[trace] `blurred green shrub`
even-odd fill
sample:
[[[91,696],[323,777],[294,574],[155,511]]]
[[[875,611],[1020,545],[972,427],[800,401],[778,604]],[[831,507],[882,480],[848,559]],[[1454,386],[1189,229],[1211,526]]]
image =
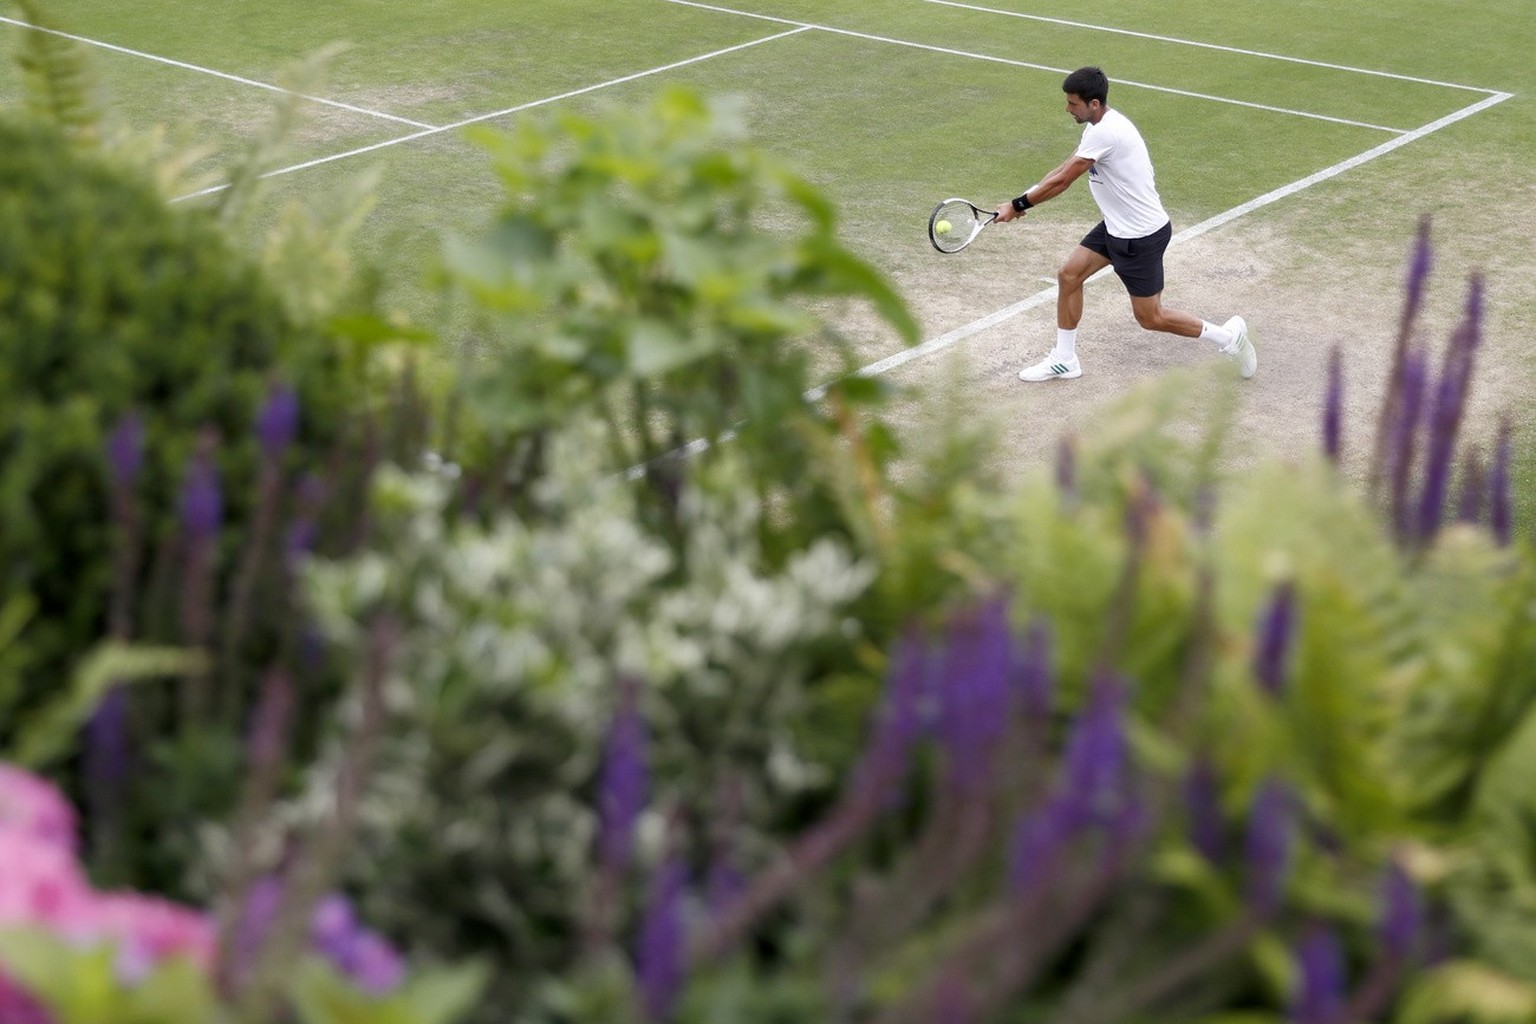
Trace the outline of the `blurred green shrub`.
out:
[[[323,447],[334,437],[350,395],[333,350],[315,331],[294,325],[254,267],[199,213],[168,209],[152,188],[100,157],[71,146],[48,124],[0,120],[0,525],[0,597],[30,595],[33,618],[21,636],[0,710],[36,701],[39,682],[15,692],[19,679],[56,677],[104,631],[112,561],[105,449],[108,432],[130,411],[142,415],[147,457],[142,480],[146,530],[153,543],[169,539],[179,478],[201,431],[211,427],[222,439],[218,458],[231,522],[248,516],[258,457],[252,422],[275,378],[289,381],[300,393],[305,441]]]
[[[573,114],[521,120],[509,133],[477,132],[507,192],[505,204],[481,235],[449,240],[447,284],[467,300],[473,331],[466,358],[467,401],[501,444],[537,444],[543,432],[580,414],[602,422],[604,451],[616,470],[642,469],[652,497],[640,509],[662,528],[676,509],[671,491],[680,472],[677,456],[684,445],[729,442],[741,450],[758,496],[786,507],[781,522],[791,548],[850,515],[836,511],[843,490],[859,480],[817,450],[841,437],[875,473],[890,454],[885,430],[858,417],[882,403],[885,385],[856,377],[833,384],[823,402],[806,400],[814,384],[857,367],[848,340],[810,306],[825,298],[855,301],[872,309],[885,328],[909,343],[917,339],[916,323],[884,277],[838,242],[835,212],[815,188],[748,142],[740,116],[729,106],[677,88],[660,95],[641,116],[615,112],[594,119]]]

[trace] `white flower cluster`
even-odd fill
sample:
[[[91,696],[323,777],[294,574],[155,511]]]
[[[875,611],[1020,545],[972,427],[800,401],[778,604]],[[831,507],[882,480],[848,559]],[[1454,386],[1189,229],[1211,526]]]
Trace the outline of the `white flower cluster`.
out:
[[[768,569],[756,539],[762,511],[748,489],[728,485],[688,491],[682,501],[684,541],[678,554],[642,528],[631,483],[592,472],[578,437],[557,446],[549,462],[559,470],[541,493],[542,518],[501,517],[485,528],[443,516],[454,483],[432,473],[381,472],[374,501],[390,542],[386,551],[311,570],[310,593],[328,633],[360,640],[357,624],[381,606],[395,610],[405,625],[398,693],[416,715],[454,714],[460,698],[518,694],[585,731],[606,720],[616,678],[629,673],[678,699],[744,700],[771,711],[795,696],[795,650],[824,636],[846,639],[847,605],[867,588],[876,573],[832,539],[821,540]]]

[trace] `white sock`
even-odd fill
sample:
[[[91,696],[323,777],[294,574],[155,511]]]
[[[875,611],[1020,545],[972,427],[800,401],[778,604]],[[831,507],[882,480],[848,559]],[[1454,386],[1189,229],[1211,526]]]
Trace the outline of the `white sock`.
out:
[[[1235,333],[1224,327],[1202,321],[1202,330],[1199,338],[1203,341],[1211,341],[1221,348],[1227,348],[1235,339]]]
[[[1075,345],[1077,333],[1077,329],[1064,329],[1058,328],[1056,346],[1051,354],[1061,359],[1070,359],[1075,358]]]

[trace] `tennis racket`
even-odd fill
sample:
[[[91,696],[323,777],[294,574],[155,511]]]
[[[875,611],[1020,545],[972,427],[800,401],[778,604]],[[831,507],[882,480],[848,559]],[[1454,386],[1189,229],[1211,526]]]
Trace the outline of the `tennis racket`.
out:
[[[938,204],[931,215],[928,228],[930,240],[936,250],[950,255],[959,252],[971,243],[985,227],[993,222],[997,216],[996,212],[984,210],[963,199],[949,198]]]

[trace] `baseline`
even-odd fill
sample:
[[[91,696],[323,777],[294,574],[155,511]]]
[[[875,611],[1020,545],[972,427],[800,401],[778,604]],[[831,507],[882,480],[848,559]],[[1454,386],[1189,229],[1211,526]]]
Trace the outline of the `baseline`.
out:
[[[0,22],[111,51],[215,77],[264,90],[297,97],[308,101],[373,117],[422,128],[434,127],[423,122],[322,97],[298,93],[280,86],[162,56],[157,55],[4,16],[0,16]]]
[[[1498,90],[1352,66],[1325,62],[1274,53],[1203,42],[1057,18],[985,7],[953,0],[923,0],[928,3],[985,13],[1014,17],[1044,23],[1089,30],[1261,58],[1441,87],[1494,95]]]
[[[1064,75],[1071,70],[1024,61],[850,30],[761,14],[690,0],[665,0],[674,4],[806,28],[871,41]],[[1197,99],[1374,130],[1392,134],[1404,134],[1408,130],[1288,108],[1275,106],[1124,79],[1116,79],[1116,84]]]

